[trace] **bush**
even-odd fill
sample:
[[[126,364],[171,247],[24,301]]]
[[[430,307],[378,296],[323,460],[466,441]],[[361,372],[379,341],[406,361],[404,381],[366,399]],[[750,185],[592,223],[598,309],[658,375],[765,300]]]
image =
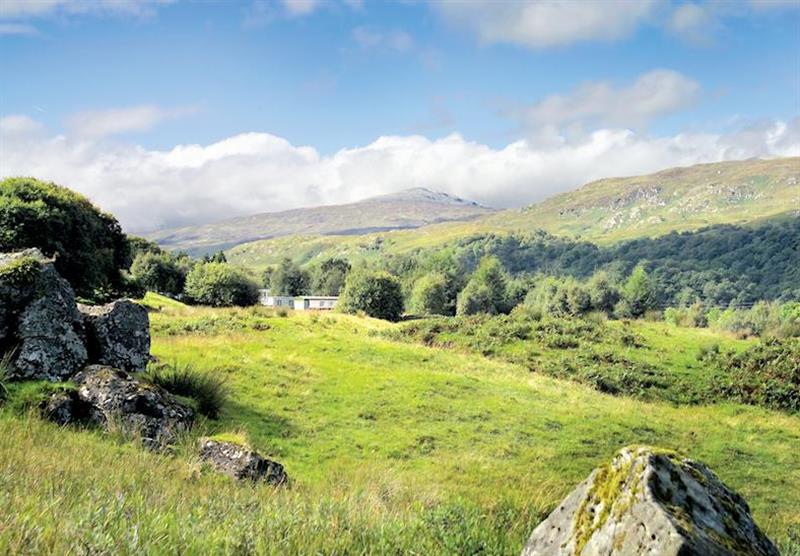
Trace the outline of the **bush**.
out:
[[[327,295],[336,296],[340,295],[345,283],[346,278],[351,268],[346,260],[333,258],[323,261],[313,274],[313,293],[316,295]]]
[[[453,315],[452,301],[448,297],[448,284],[447,279],[442,273],[432,273],[424,276],[415,283],[411,296],[411,311],[416,314],[423,315]]]
[[[281,262],[270,275],[270,291],[271,295],[282,296],[295,296],[306,295],[310,293],[310,277],[309,273],[302,269],[288,258],[284,258]]]
[[[634,268],[624,285],[621,292],[622,300],[616,305],[620,316],[637,318],[643,315],[647,310],[655,308],[657,304],[657,294],[655,284],[650,278],[643,265],[639,264]]]
[[[219,307],[224,306],[246,306],[253,305],[258,302],[258,289],[256,284],[239,269],[226,263],[202,263],[195,266],[186,278],[185,293],[195,303]]]
[[[176,296],[183,293],[188,269],[186,265],[181,265],[175,257],[168,253],[156,253],[149,251],[139,252],[135,259],[130,270],[132,276],[147,290],[171,296]]]
[[[399,320],[403,310],[403,297],[399,281],[393,276],[385,272],[367,271],[355,271],[348,275],[339,303],[344,312],[352,313],[363,312],[372,317],[393,321]]]
[[[769,408],[790,411],[800,411],[800,339],[772,339],[760,342],[741,353],[718,357],[722,374],[719,389],[720,394],[724,397],[748,404],[764,406]]]
[[[68,280],[79,296],[91,300],[103,301],[124,289],[125,284],[120,271],[130,266],[130,246],[116,219],[94,207],[88,199],[64,187],[30,178],[9,178],[0,182],[0,252],[5,252],[37,247],[48,257],[56,256],[55,267],[62,276]]]
[[[496,314],[510,311],[507,295],[508,280],[502,265],[497,257],[484,257],[481,261],[472,277],[459,295],[457,303],[457,315],[470,315],[479,313]]]
[[[196,402],[198,412],[212,419],[217,419],[228,401],[228,389],[224,379],[210,372],[200,372],[195,370],[189,365],[181,366],[177,364],[168,365],[160,364],[150,366],[143,378],[175,395],[190,398]]]
[[[457,307],[457,315],[462,316],[466,316],[480,314],[488,314],[492,315],[497,313],[497,309],[493,301],[492,291],[486,285],[480,284],[474,281],[470,281],[458,296]]]

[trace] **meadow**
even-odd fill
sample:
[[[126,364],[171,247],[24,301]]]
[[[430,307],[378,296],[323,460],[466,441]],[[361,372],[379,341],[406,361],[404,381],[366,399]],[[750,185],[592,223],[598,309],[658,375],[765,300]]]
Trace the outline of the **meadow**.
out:
[[[627,444],[651,444],[673,449],[703,461],[748,500],[758,524],[789,554],[800,554],[800,416],[734,403],[692,404],[607,394],[587,385],[548,376],[511,357],[480,353],[470,346],[426,345],[398,336],[408,325],[337,314],[276,314],[266,309],[196,309],[148,294],[154,354],[163,364],[172,362],[225,377],[231,399],[218,420],[202,420],[171,454],[154,454],[120,437],[89,430],[61,429],[29,413],[0,409],[0,553],[182,554],[517,554],[533,527],[594,468]],[[284,464],[292,481],[284,488],[237,483],[202,466],[195,455],[199,435],[236,434],[264,454]],[[687,381],[703,375],[696,351],[720,343],[732,349],[745,349],[748,343],[704,330],[674,328],[662,323],[633,322],[627,332],[649,347],[635,357],[677,370]],[[532,339],[544,361],[556,361],[563,350]]]

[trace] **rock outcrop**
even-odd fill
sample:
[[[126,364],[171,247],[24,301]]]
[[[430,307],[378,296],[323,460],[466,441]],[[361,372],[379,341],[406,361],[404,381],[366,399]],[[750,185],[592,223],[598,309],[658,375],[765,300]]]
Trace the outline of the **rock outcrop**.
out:
[[[90,365],[71,378],[77,387],[77,395],[81,401],[90,405],[92,410],[90,419],[106,427],[120,426],[124,433],[138,435],[146,446],[157,449],[173,443],[177,440],[178,434],[191,428],[195,415],[194,410],[180,402],[177,398],[159,387],[134,378],[125,371],[102,365]]]
[[[575,555],[588,556],[603,555],[612,556],[635,555],[728,556],[733,555],[778,556],[777,549],[755,524],[746,501],[727,487],[705,465],[662,450],[643,448],[625,448],[607,465],[595,470],[534,530],[522,552],[523,556]]]
[[[234,478],[241,480],[265,481],[271,484],[281,484],[287,481],[287,476],[282,465],[276,462],[267,459],[256,452],[246,447],[235,443],[211,439],[203,439],[200,450],[200,458],[212,465],[217,470]]]
[[[96,363],[110,366],[130,372],[144,371],[150,358],[149,316],[145,308],[127,299],[121,299],[105,305],[97,306],[78,305],[78,309],[83,316],[86,332],[87,344],[90,360]]]
[[[58,274],[51,261],[47,259],[35,248],[18,253],[0,256],[0,304],[3,308],[0,318],[0,348],[15,348],[12,375],[14,379],[45,379],[53,381],[64,380],[82,368],[87,363],[87,353],[84,343],[83,319],[77,309],[74,294],[67,281]]]
[[[102,363],[128,371],[144,371],[149,360],[150,340],[149,319],[145,309],[129,300],[121,300],[99,307],[77,305],[73,291],[68,282],[59,275],[50,259],[46,258],[38,249],[29,249],[15,253],[0,254],[0,355],[12,353],[11,378],[19,380],[43,379],[55,382],[66,380],[90,363]]]

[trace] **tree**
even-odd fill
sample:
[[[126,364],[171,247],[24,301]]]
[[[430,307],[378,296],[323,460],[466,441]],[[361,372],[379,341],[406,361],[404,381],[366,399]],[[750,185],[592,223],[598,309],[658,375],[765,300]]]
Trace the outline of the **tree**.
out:
[[[331,258],[322,262],[313,275],[313,293],[317,295],[325,295],[338,296],[344,286],[346,278],[351,268],[349,262],[343,259]]]
[[[621,304],[618,305],[621,316],[628,316],[636,318],[641,316],[648,310],[655,308],[657,304],[657,294],[654,282],[650,278],[643,265],[639,264],[633,270],[624,285],[621,292]]]
[[[476,281],[470,280],[458,296],[457,305],[457,315],[461,316],[478,314],[480,313],[493,314],[497,313],[496,305],[494,305],[492,292],[489,287]]]
[[[131,274],[142,286],[148,290],[172,296],[177,296],[183,292],[187,271],[174,256],[166,252],[156,253],[148,251],[143,251],[136,256],[130,270]]]
[[[94,207],[88,199],[64,187],[30,178],[9,178],[0,182],[0,253],[34,247],[39,248],[46,256],[55,257],[55,267],[62,276],[68,280],[79,296],[95,300],[125,291],[126,284],[120,270],[129,268],[131,262],[129,242],[116,219]]]
[[[272,295],[285,296],[296,296],[309,294],[310,284],[310,275],[287,257],[283,259],[273,272],[270,281],[270,289]]]
[[[611,313],[614,307],[619,300],[619,292],[616,286],[606,271],[598,271],[592,276],[587,285],[587,289],[589,296],[591,305],[594,310]]]
[[[228,263],[227,259],[223,251],[219,249],[216,253],[203,255],[203,262],[207,262]]]
[[[195,266],[186,278],[185,293],[195,303],[213,306],[249,306],[258,302],[258,286],[238,268],[226,263],[200,263]]]
[[[411,309],[414,313],[422,315],[445,315],[452,314],[452,302],[448,297],[448,281],[444,274],[438,273],[429,273],[417,280],[413,288],[410,301]]]
[[[399,280],[387,272],[363,270],[349,273],[339,303],[342,310],[349,313],[363,312],[372,317],[392,321],[400,320],[403,310],[403,297]]]

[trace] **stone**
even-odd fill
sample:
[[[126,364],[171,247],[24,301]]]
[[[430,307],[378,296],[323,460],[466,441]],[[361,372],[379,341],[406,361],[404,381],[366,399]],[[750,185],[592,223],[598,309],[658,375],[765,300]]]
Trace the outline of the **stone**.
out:
[[[42,262],[30,285],[18,290],[30,300],[20,310],[12,333],[15,349],[11,377],[15,379],[43,379],[51,381],[58,381],[67,379],[83,367],[87,361],[87,353],[84,343],[83,319],[77,309],[73,291],[68,282],[59,275],[50,261]]]
[[[27,249],[22,251],[11,253],[0,253],[0,349],[5,348],[12,339],[12,333],[16,326],[17,313],[27,304],[35,290],[36,279],[42,265],[51,262],[37,249]]]
[[[657,555],[662,556],[727,556],[734,555],[779,556],[777,549],[755,524],[745,500],[721,482],[707,466],[667,451],[646,447],[624,448],[610,463],[593,471],[532,533],[522,552],[523,556],[575,555],[588,556],[604,555],[611,556]]]
[[[144,371],[150,359],[150,339],[149,316],[145,308],[128,299],[122,299],[102,306],[79,305],[78,309],[83,316],[85,326],[89,356],[91,362],[114,367],[129,372]]]
[[[281,484],[287,482],[287,476],[282,465],[278,463],[265,458],[256,452],[245,446],[231,442],[209,439],[203,439],[200,450],[200,458],[209,463],[217,470],[238,480],[266,481],[271,484]]]
[[[59,425],[64,426],[70,424],[83,424],[96,423],[101,418],[100,414],[96,412],[95,408],[81,399],[76,390],[68,389],[54,391],[42,404],[40,408],[41,415],[45,418]]]
[[[146,446],[155,449],[163,448],[175,442],[181,432],[190,430],[195,416],[194,410],[160,387],[135,378],[126,372],[109,366],[99,365],[90,365],[74,376],[72,382],[76,385],[79,398],[93,407],[96,415],[95,419],[108,429],[113,426],[119,426],[124,433],[138,435]]]

